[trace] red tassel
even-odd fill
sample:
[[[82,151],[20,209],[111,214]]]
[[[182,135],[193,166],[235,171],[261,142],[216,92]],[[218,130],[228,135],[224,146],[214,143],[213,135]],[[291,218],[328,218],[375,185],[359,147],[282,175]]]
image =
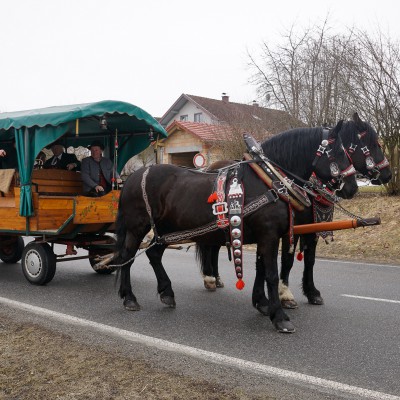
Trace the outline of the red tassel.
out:
[[[218,197],[216,192],[213,192],[209,197],[207,201],[207,203],[214,203],[217,199]]]
[[[299,251],[296,258],[297,258],[298,261],[302,261],[303,259],[303,253],[300,251]]]
[[[243,279],[239,279],[236,283],[236,287],[238,290],[242,290],[245,286],[245,283],[241,280]]]

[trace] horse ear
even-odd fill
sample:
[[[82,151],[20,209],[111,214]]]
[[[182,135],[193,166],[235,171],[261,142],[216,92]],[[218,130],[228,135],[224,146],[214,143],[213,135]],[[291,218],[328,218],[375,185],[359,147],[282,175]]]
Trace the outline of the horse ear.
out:
[[[330,137],[335,138],[337,138],[338,135],[342,128],[342,127],[344,120],[340,120],[335,127],[331,130],[330,135]]]
[[[362,124],[362,122],[357,112],[356,111],[353,115],[353,120],[357,125]]]

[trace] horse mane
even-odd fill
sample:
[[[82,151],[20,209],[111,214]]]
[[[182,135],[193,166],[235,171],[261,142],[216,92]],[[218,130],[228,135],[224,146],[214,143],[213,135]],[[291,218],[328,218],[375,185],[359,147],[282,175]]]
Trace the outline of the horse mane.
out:
[[[296,128],[277,134],[266,140],[260,145],[268,158],[287,170],[302,176],[309,176],[311,173],[311,164],[315,157],[317,149],[321,142],[322,134],[322,127],[315,128]]]

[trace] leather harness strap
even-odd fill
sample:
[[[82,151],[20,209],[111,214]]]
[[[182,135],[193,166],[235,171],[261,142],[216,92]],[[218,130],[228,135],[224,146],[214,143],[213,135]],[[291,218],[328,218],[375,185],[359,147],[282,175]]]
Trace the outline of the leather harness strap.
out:
[[[261,166],[256,163],[249,163],[249,165],[255,172],[262,181],[270,188],[274,188],[281,199],[291,204],[295,210],[300,211],[304,211],[304,206],[290,195],[284,193],[282,189],[277,187],[278,183],[274,184],[275,181],[265,172]],[[248,153],[244,153],[244,160],[252,160],[253,158]]]
[[[238,169],[235,169],[234,173],[230,180],[229,185],[228,195],[227,195],[229,215],[230,237],[233,250],[235,272],[238,279],[236,286],[239,290],[243,289],[245,283],[242,281],[243,273],[243,254],[242,250],[243,242],[243,216],[244,194],[244,189],[242,184],[238,178]]]
[[[218,175],[216,185],[217,183],[217,188],[216,192],[217,198],[217,203],[212,204],[213,214],[217,216],[217,226],[222,229],[228,227],[229,221],[225,214],[228,212],[227,206],[227,202],[225,200],[225,190],[227,175],[230,169],[226,169],[220,171]]]

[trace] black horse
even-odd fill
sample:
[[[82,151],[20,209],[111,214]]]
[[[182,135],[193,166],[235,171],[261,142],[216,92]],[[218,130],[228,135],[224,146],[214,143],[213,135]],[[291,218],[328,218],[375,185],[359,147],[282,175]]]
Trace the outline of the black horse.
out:
[[[116,228],[117,239],[114,265],[121,265],[119,294],[126,309],[135,311],[141,309],[133,292],[130,279],[130,268],[144,235],[152,228],[156,233],[156,244],[149,248],[146,252],[155,273],[158,285],[157,290],[163,303],[171,307],[175,307],[174,294],[170,280],[162,264],[162,256],[168,244],[163,239],[167,235],[175,232],[186,232],[208,225],[214,225],[215,217],[207,200],[213,189],[217,174],[213,173],[203,173],[171,165],[155,165],[135,171],[127,180],[121,193]],[[268,306],[270,319],[278,332],[294,332],[294,327],[283,310],[278,295],[278,285],[279,279],[277,262],[279,241],[289,231],[290,217],[287,203],[276,199],[243,218],[243,243],[256,243],[260,270],[262,269],[262,291],[266,281],[269,301]],[[313,169],[322,180],[333,180],[332,185],[341,184],[341,197],[350,198],[358,191],[355,176],[347,173],[352,167],[338,135],[342,124],[340,123],[329,132],[330,154],[317,152],[324,138],[322,129],[300,129],[295,132],[278,135],[274,138],[275,151],[282,155],[282,159],[291,159],[303,168],[303,176],[308,177]],[[248,164],[241,164],[240,169],[245,195],[244,206],[258,199],[269,190]],[[191,237],[191,241],[207,245],[217,244],[222,245],[227,241],[223,230],[214,230]],[[254,286],[253,299],[257,296],[260,289]],[[339,175],[333,178],[331,173],[338,170]],[[264,151],[267,142],[262,145]]]
[[[377,184],[386,183],[392,178],[388,163],[378,142],[378,135],[371,125],[361,120],[356,112],[351,120],[343,123],[340,133],[344,146],[351,156],[355,169],[361,174],[369,178],[372,182]],[[303,291],[310,304],[324,304],[320,293],[315,287],[313,277],[313,270],[318,236],[314,233],[301,236],[304,255]],[[202,271],[205,276],[205,287],[212,290],[223,285],[218,272],[218,258],[219,246],[210,247],[199,245],[196,248],[196,254],[201,266]],[[297,304],[294,299],[293,295],[288,288],[290,271],[293,265],[294,257],[294,251],[289,251],[290,243],[287,235],[282,238],[281,269],[279,291],[280,297],[284,308],[296,308]],[[309,207],[302,212],[295,214],[295,224],[310,224],[314,222],[313,208]],[[267,143],[265,149],[267,155],[275,160],[274,148],[268,149]],[[260,304],[253,301],[254,305],[265,315],[268,308],[263,308]],[[284,167],[288,167],[289,160],[281,159],[280,164]],[[296,235],[293,239],[296,247],[300,236]],[[296,166],[290,165],[289,169],[296,172]]]
[[[341,139],[345,148],[349,153],[352,159],[355,169],[362,175],[371,180],[372,183],[377,185],[388,183],[392,176],[387,159],[385,157],[378,140],[378,135],[374,128],[368,123],[361,120],[356,112],[350,121],[345,122],[340,132]],[[302,282],[303,293],[307,298],[309,303],[315,305],[323,305],[323,299],[319,290],[315,287],[313,275],[318,239],[317,233],[307,234],[308,235],[295,236],[294,241],[296,246],[300,237],[301,247],[304,253],[304,266]],[[290,245],[287,236],[282,241],[281,268],[280,276],[281,280],[279,290],[283,307],[288,308],[297,308],[297,303],[288,287],[289,283],[289,276],[294,260],[294,253],[289,253],[288,250]],[[296,213],[295,224],[310,224],[314,222],[313,208],[309,208],[301,213]]]

